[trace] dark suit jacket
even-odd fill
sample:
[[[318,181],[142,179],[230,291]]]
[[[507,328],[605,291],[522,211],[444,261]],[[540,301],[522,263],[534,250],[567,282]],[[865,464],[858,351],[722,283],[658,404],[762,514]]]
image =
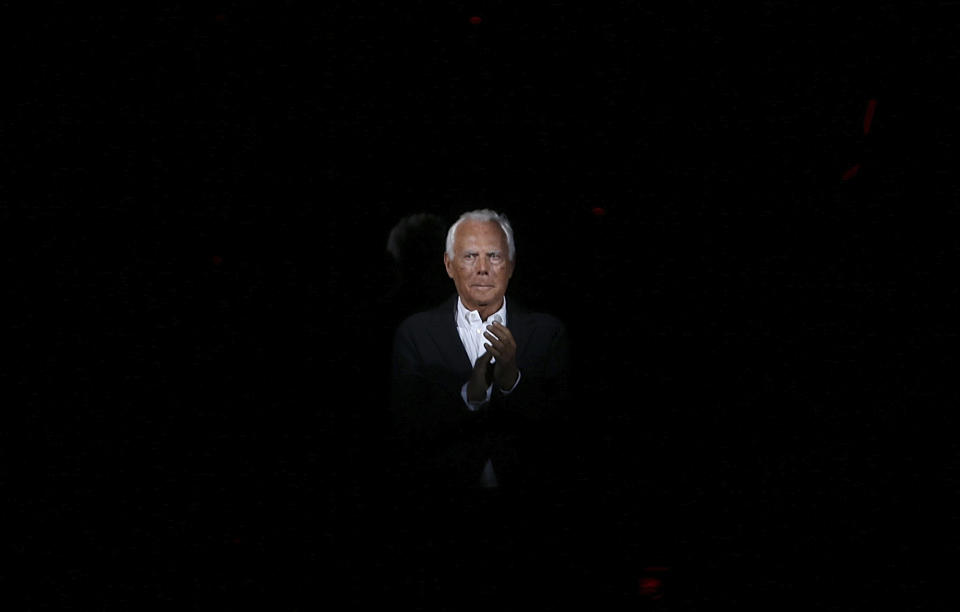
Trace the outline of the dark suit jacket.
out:
[[[395,333],[393,353],[391,407],[404,450],[396,467],[401,478],[414,486],[438,486],[442,489],[472,487],[477,485],[486,460],[491,458],[501,489],[536,485],[536,479],[548,478],[550,458],[543,442],[552,430],[551,424],[565,414],[567,399],[568,342],[564,325],[551,315],[529,311],[513,299],[508,299],[507,324],[517,343],[517,362],[522,377],[513,392],[505,396],[495,386],[490,402],[476,411],[468,410],[459,392],[471,374],[472,366],[458,334],[455,318],[457,299],[455,295],[436,308],[410,316],[401,323]]]

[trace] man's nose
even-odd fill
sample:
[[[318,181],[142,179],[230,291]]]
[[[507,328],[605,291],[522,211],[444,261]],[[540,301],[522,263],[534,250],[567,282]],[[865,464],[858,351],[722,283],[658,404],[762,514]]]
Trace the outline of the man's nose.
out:
[[[482,257],[477,258],[476,272],[479,274],[485,274],[489,273],[489,263],[486,258]]]

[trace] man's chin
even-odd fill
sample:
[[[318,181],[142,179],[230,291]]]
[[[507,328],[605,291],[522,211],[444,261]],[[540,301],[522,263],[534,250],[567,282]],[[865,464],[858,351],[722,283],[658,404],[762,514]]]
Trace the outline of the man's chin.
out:
[[[479,307],[485,307],[499,304],[501,301],[503,296],[498,294],[496,295],[479,294],[481,295],[473,294],[473,302]]]

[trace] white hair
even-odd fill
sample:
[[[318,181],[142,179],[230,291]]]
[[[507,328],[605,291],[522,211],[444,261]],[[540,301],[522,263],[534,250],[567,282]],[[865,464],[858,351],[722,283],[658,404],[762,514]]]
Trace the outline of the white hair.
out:
[[[489,209],[480,209],[471,211],[462,214],[457,221],[452,224],[447,233],[446,240],[446,253],[450,259],[454,259],[454,243],[455,233],[460,224],[465,221],[492,222],[496,222],[500,227],[504,233],[508,247],[508,258],[512,263],[515,259],[515,245],[512,226],[506,216]]]

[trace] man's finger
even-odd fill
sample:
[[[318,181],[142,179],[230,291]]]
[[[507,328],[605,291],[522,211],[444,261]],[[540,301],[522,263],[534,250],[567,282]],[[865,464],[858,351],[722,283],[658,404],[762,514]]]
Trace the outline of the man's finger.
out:
[[[501,358],[501,353],[515,352],[516,348],[512,342],[507,342],[501,341],[491,337],[491,345],[498,351],[495,355],[498,359]]]
[[[515,346],[515,341],[511,333],[508,328],[497,323],[497,328],[492,330],[496,335],[497,338],[503,343],[508,346]]]
[[[484,336],[489,340],[491,341],[491,344],[496,345],[500,344],[501,346],[504,342],[498,338],[494,335],[488,332],[484,332]]]
[[[483,345],[488,353],[495,357],[499,357],[503,350],[503,345],[498,346],[499,343],[488,343]]]
[[[488,353],[495,357],[499,360],[502,359],[502,351],[494,347],[486,344]]]
[[[487,326],[486,330],[495,332],[497,336],[503,338],[504,336],[508,337],[512,337],[512,333],[508,327],[499,322],[494,322]]]
[[[500,322],[495,322],[490,325],[496,331],[496,335],[501,339],[509,338],[512,339],[512,335],[509,329]]]

